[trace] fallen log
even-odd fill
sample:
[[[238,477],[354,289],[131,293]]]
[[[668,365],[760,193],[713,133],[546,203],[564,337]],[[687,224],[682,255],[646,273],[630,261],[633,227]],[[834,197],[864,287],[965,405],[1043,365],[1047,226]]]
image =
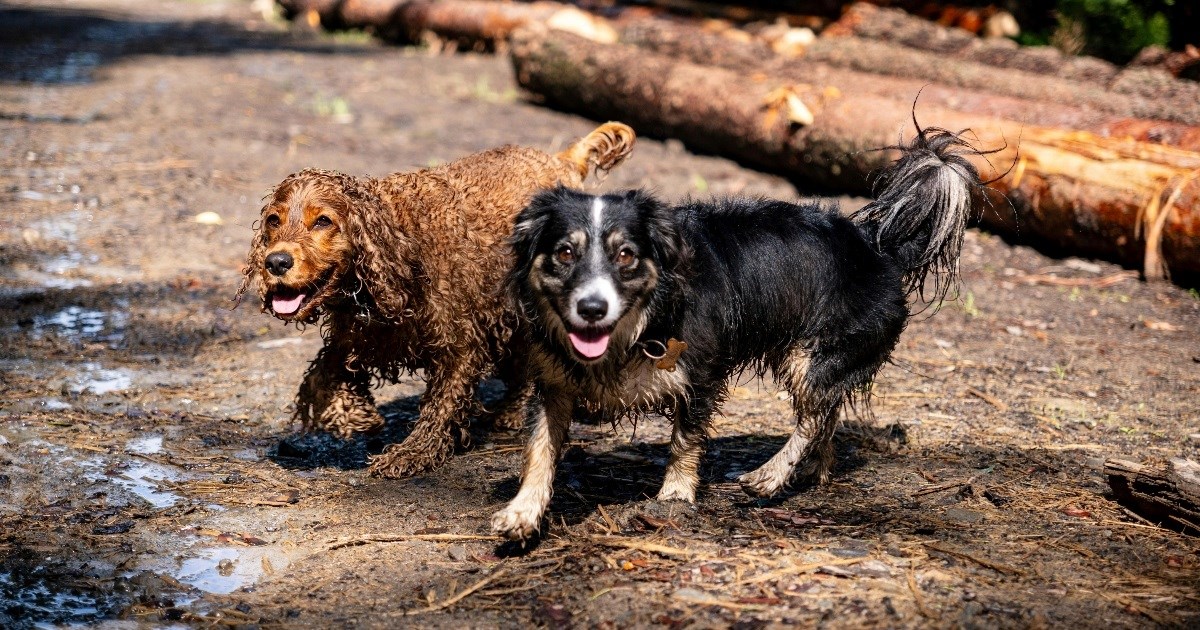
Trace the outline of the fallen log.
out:
[[[1032,125],[1088,131],[1105,137],[1123,137],[1200,151],[1200,126],[1145,118],[1135,118],[1113,112],[1141,110],[1151,114],[1157,111],[1156,104],[1130,104],[1131,96],[1114,97],[1097,88],[1090,88],[1090,96],[1075,98],[1081,91],[1080,85],[1041,76],[1032,77],[1015,71],[994,71],[975,64],[933,59],[931,54],[874,42],[847,39],[818,39],[801,58],[782,57],[761,41],[740,37],[745,33],[736,29],[713,31],[688,23],[659,20],[642,20],[623,26],[620,40],[691,63],[724,67],[749,74],[764,73],[790,78],[798,82],[821,82],[838,86],[845,91],[900,98],[922,91],[922,102],[982,116],[998,117]],[[893,54],[916,69],[906,73],[909,78],[871,74],[876,59],[889,59]],[[992,79],[1007,80],[1012,90],[992,90]],[[943,79],[931,86],[927,81]],[[1029,99],[1011,95],[1028,95]]]
[[[645,134],[679,138],[695,149],[728,156],[826,188],[866,193],[868,176],[892,156],[872,149],[895,144],[899,130],[911,130],[911,100],[881,97],[764,73],[750,73],[684,62],[628,45],[607,45],[531,27],[514,33],[512,55],[518,83],[550,104],[599,118],[624,120]],[[1200,273],[1200,187],[1191,176],[1200,169],[1200,153],[1130,140],[1099,137],[1090,133],[1031,127],[1008,120],[977,116],[922,104],[918,115],[924,125],[973,130],[981,147],[1000,150],[979,164],[983,172],[1009,171],[992,186],[1009,197],[1011,204],[997,204],[981,218],[988,228],[1029,240],[1033,238],[1076,253],[1115,259],[1141,267],[1148,253],[1158,251],[1173,273],[1190,276]],[[1160,241],[1147,248],[1143,236],[1161,222]]]
[[[1121,67],[1096,58],[1066,55],[1051,47],[1022,47],[1008,40],[980,38],[965,30],[940,25],[899,10],[860,2],[850,6],[840,19],[822,32],[821,41],[847,37],[854,40],[839,47],[831,43],[824,44],[832,48],[851,49],[869,40],[876,49],[868,52],[876,73],[910,76],[914,73],[936,71],[952,61],[973,62],[984,68],[993,68],[1058,78],[1091,87],[1080,88],[1089,105],[1110,108],[1105,110],[1126,115],[1159,118],[1200,125],[1200,83],[1176,78],[1164,69],[1144,66]],[[1022,90],[1021,84],[1004,78],[997,81],[992,91]],[[1106,104],[1091,92],[1100,89],[1119,102]],[[1048,88],[1036,77],[1029,77],[1029,89],[1042,90]],[[922,55],[901,55],[895,45],[926,53]],[[885,52],[890,49],[895,57],[889,58]],[[924,76],[932,81],[946,79]]]
[[[943,85],[985,90],[992,93],[1014,96],[1034,101],[1071,104],[1123,116],[1173,121],[1193,125],[1200,124],[1200,83],[1193,89],[1156,85],[1140,91],[1133,84],[1149,85],[1141,73],[1158,71],[1141,68],[1120,73],[1113,85],[1124,89],[1108,89],[1107,83],[1066,80],[1058,76],[1041,74],[971,60],[948,58],[941,54],[908,48],[887,42],[855,37],[821,37],[805,49],[806,59],[872,73],[933,81]]]
[[[1104,469],[1114,496],[1118,502],[1153,523],[1193,535],[1200,535],[1200,463],[1184,459],[1171,459],[1166,469],[1154,468],[1128,461],[1111,459],[1105,462]]]
[[[405,42],[423,42],[426,32],[465,48],[491,50],[502,46],[513,31],[523,26],[537,23],[599,41],[616,41],[616,32],[605,19],[560,2],[541,0],[534,2],[503,2],[492,0],[277,0],[288,16],[316,14],[321,24],[331,29],[352,28],[366,29],[382,39]]]

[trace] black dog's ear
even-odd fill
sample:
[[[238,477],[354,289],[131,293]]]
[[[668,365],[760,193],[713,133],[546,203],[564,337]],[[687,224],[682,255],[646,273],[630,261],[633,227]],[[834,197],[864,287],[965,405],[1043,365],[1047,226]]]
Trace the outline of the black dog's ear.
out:
[[[525,208],[516,217],[512,234],[508,240],[514,263],[505,282],[505,290],[513,306],[519,309],[521,304],[520,294],[530,272],[530,267],[536,255],[536,251],[551,217],[568,190],[560,186],[536,194]]]
[[[625,201],[635,207],[647,230],[647,234],[652,245],[656,261],[665,272],[673,274],[680,272],[687,259],[687,251],[680,234],[675,209],[652,195],[641,190],[633,190],[626,193]]]
[[[560,186],[553,189],[545,190],[535,194],[529,203],[516,217],[513,232],[509,240],[515,259],[515,268],[527,267],[534,256],[536,248],[552,215],[568,190]]]

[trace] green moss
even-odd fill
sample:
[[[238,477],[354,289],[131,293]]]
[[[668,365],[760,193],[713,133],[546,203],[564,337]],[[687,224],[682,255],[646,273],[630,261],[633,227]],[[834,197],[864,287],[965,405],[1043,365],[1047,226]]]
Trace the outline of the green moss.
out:
[[[1133,58],[1142,48],[1152,45],[1167,46],[1171,38],[1170,24],[1165,12],[1174,4],[1175,0],[1057,0],[1058,33],[1078,32],[1082,36],[1081,48],[1083,53],[1099,56],[1118,62],[1125,62]]]

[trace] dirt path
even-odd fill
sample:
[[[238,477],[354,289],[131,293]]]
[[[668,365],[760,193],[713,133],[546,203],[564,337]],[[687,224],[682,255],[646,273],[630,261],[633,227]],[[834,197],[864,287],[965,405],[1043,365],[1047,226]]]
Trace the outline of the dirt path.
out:
[[[320,344],[315,330],[296,332],[247,307],[227,310],[262,194],[287,173],[309,165],[373,174],[421,166],[507,142],[557,148],[595,124],[522,101],[504,59],[380,47],[361,37],[288,33],[243,2],[135,1],[21,2],[0,6],[0,505],[0,627],[115,618],[256,626],[432,625],[593,627],[770,625],[1030,627],[1086,624],[1125,627],[1200,624],[1200,542],[1141,522],[1107,499],[1099,465],[1109,455],[1146,462],[1200,454],[1200,299],[1180,289],[1126,280],[1101,289],[1089,285],[1119,269],[1085,261],[1056,261],[978,231],[968,236],[962,300],[912,324],[877,386],[873,422],[849,424],[839,437],[839,468],[831,485],[799,488],[776,501],[749,501],[730,480],[775,452],[787,427],[787,408],[771,387],[748,381],[734,388],[705,467],[706,490],[694,510],[646,501],[661,480],[667,434],[661,421],[635,427],[580,426],[561,470],[550,536],[526,553],[487,540],[487,516],[515,492],[520,436],[485,434],[437,474],[402,482],[367,479],[364,461],[413,419],[420,380],[387,387],[378,396],[391,423],[385,436],[348,442],[296,434],[286,421],[301,371]],[[667,196],[748,193],[794,198],[798,193],[788,182],[685,151],[678,143],[645,140],[603,188],[651,185]],[[218,212],[223,225],[196,224],[195,214]],[[1043,284],[1051,277],[1081,279],[1080,287]]]

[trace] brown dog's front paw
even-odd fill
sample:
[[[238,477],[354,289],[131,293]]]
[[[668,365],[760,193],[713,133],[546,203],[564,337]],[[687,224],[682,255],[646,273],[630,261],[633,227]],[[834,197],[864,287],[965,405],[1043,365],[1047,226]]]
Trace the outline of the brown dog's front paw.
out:
[[[388,446],[380,455],[372,457],[368,473],[372,476],[396,479],[407,478],[440,467],[449,459],[453,451],[453,443],[449,436],[441,439],[415,433],[401,443]]]
[[[522,430],[525,426],[528,413],[526,407],[522,407],[514,409],[506,410],[501,413],[497,413],[493,418],[493,425],[497,430],[513,431]]]
[[[355,433],[372,433],[380,431],[385,425],[385,420],[376,408],[371,397],[357,395],[351,391],[337,391],[327,399],[319,400],[315,403],[302,403],[298,405],[294,419],[300,422],[302,430],[307,432],[322,431],[329,433],[342,440],[351,439]]]

